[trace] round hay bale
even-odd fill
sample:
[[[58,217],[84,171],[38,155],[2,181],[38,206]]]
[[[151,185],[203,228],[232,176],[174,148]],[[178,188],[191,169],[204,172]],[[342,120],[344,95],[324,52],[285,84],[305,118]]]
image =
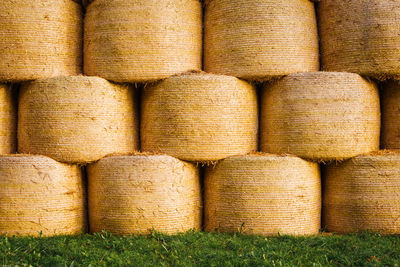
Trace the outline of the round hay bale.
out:
[[[106,157],[88,167],[89,186],[89,215],[91,232],[98,232],[104,230],[121,235],[138,234],[146,234],[154,230],[164,233],[173,234],[194,229],[200,230],[201,224],[201,197],[199,171],[193,164],[187,163],[166,155],[152,155],[141,154],[130,156],[118,156]]]
[[[144,90],[142,100],[141,138],[142,150],[152,152],[164,153],[187,161],[215,161],[232,155],[243,154],[257,150],[258,114],[256,89],[251,85],[234,77],[196,73],[189,73],[178,76],[174,76]]]
[[[61,77],[39,80],[23,85],[20,92],[19,111],[18,144],[18,152],[45,155],[62,162],[77,163],[85,163],[97,160],[108,154],[117,153],[130,153],[138,149],[138,116],[135,91],[125,85],[117,85],[97,77],[74,76],[70,77]]]
[[[345,159],[364,153],[379,150],[380,122],[380,110],[378,90],[374,84],[365,80],[357,74],[326,72],[316,72],[314,73],[302,73],[290,75],[265,87],[262,96],[261,127],[261,151],[273,153],[288,153],[309,159],[324,161]]]
[[[387,151],[377,153],[359,156],[337,165],[333,164],[326,167],[324,173],[323,219],[325,226],[328,231],[340,233],[348,233],[369,231],[378,232],[384,234],[400,234],[400,195],[399,191],[400,185],[400,154]]]
[[[229,75],[245,79],[256,80],[266,80],[276,77],[298,72],[319,71],[319,53],[317,28],[314,4],[308,0],[275,0],[271,1],[259,0],[206,0],[205,17],[204,59],[205,71],[213,73]]]
[[[352,72],[380,79],[385,79],[391,77],[400,78],[400,1],[391,1],[373,0],[369,1],[361,0],[324,0],[318,4],[320,36],[321,36],[321,57],[323,70]]]
[[[400,83],[397,81],[391,81],[384,84],[382,92],[382,120],[381,143],[383,149],[400,149]]]
[[[202,6],[199,0],[166,0],[162,1],[156,0],[96,0],[88,6],[85,19],[84,58],[84,68],[85,74],[103,77],[109,80],[120,82],[136,82],[154,80],[165,78],[174,74],[192,70],[200,70],[202,58]]]
[[[63,75],[76,75],[82,73],[82,37],[83,17],[81,5],[71,0],[43,0],[39,1],[25,0],[2,0],[0,7],[0,81],[5,81],[16,82]]]
[[[8,154],[15,153],[16,149],[16,112],[12,89],[9,85],[0,84],[0,154]]]
[[[78,234],[86,230],[86,216],[85,203],[86,199],[83,185],[81,169],[78,166],[59,163],[49,158],[42,156],[18,155],[6,155],[0,157],[0,235],[37,236],[41,234],[48,236],[57,235]]]
[[[320,173],[318,164],[306,161],[296,157],[265,154],[253,154],[255,155],[236,156],[222,160],[215,166],[211,166],[206,169],[205,180],[205,231],[238,232],[267,235],[279,234],[304,235],[317,234],[320,228],[321,218],[321,190]]]

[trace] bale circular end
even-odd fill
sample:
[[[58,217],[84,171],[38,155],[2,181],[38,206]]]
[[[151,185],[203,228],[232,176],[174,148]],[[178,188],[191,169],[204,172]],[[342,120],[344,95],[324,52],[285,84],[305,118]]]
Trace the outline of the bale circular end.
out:
[[[142,150],[167,154],[184,160],[195,161],[209,161],[218,160],[233,155],[244,154],[257,149],[258,114],[256,90],[252,85],[233,77],[197,73],[188,73],[186,74],[172,77],[152,86],[145,88],[142,101],[142,115],[141,134]]]
[[[117,85],[97,77],[73,76],[71,77],[61,77],[39,80],[23,85],[20,94],[19,109],[18,148],[19,152],[25,153],[46,155],[62,162],[79,163],[85,163],[97,160],[108,154],[117,153],[132,153],[138,148],[138,115],[136,109],[135,91],[125,85]]]
[[[0,81],[16,82],[63,75],[76,75],[82,73],[82,8],[80,4],[70,0],[41,0],[40,2],[28,0],[2,0],[0,7]]]
[[[326,72],[317,72],[313,73],[302,73],[290,75],[274,83],[267,85],[264,89],[262,97],[261,126],[261,151],[276,153],[288,153],[309,159],[325,161],[332,160],[339,160],[374,151],[379,150],[380,122],[380,110],[378,90],[374,84],[365,80],[357,74]]]
[[[329,71],[340,71],[351,72],[380,79],[395,78],[400,79],[400,1],[389,1],[373,0],[369,1],[359,0],[346,1],[340,0],[329,0],[327,1],[322,1],[318,4],[320,36],[321,38],[321,57],[323,69]]]
[[[17,155],[0,156],[0,235],[13,235],[24,236],[28,235],[37,236],[41,234],[47,236],[73,234],[78,234],[86,229],[85,193],[82,182],[82,176],[80,168],[76,166],[59,163],[49,158],[42,156]]]
[[[267,235],[279,234],[304,235],[317,234],[320,227],[321,205],[321,191],[320,174],[318,164],[306,161],[296,157],[264,154],[255,155],[237,156],[222,160],[214,167],[208,167],[205,176],[205,231],[239,232]]]
[[[333,164],[326,167],[325,171],[324,194],[323,205],[324,223],[328,231],[340,233],[348,233],[369,231],[378,232],[384,234],[400,234],[400,196],[399,192],[400,184],[400,154],[392,152],[382,152],[369,155],[362,155],[346,161],[338,165]]]
[[[205,70],[208,72],[235,76],[240,78],[254,80],[266,80],[296,72],[319,71],[319,59],[318,36],[314,4],[308,0],[277,0],[273,1],[257,0],[219,0],[206,2],[205,16],[204,60]]]
[[[153,0],[142,1],[134,0],[97,0],[88,5],[85,21],[85,35],[84,42],[85,50],[84,68],[85,74],[99,76],[118,82],[137,82],[162,79],[175,74],[191,70],[201,70],[202,40],[202,6],[199,0],[167,0],[163,1]]]
[[[10,154],[16,152],[16,111],[14,103],[13,94],[11,87],[7,85],[0,84],[0,154]]]
[[[131,234],[144,234],[154,230],[169,234],[187,231],[191,229],[201,229],[201,200],[199,170],[192,164],[186,163],[165,155],[135,155],[133,156],[116,156],[103,158],[96,163],[89,165],[88,171],[89,181],[89,213],[91,232],[106,230],[113,233],[126,235]]]

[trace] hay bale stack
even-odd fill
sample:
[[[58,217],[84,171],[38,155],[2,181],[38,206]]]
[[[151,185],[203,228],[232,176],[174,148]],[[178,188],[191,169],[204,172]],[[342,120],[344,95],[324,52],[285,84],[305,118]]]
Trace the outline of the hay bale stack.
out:
[[[326,167],[324,174],[324,194],[323,205],[324,223],[327,230],[333,232],[344,233],[348,233],[370,231],[386,234],[400,234],[400,195],[399,191],[400,185],[400,154],[386,151],[378,153],[359,156],[338,165],[333,164]]]
[[[0,84],[0,154],[10,154],[16,152],[16,111],[13,96],[12,90],[10,86],[2,84]]]
[[[25,0],[2,0],[0,7],[0,81],[5,81],[16,82],[63,75],[76,75],[82,73],[82,37],[83,17],[81,5],[71,0],[43,0],[39,1]]]
[[[145,88],[142,100],[141,141],[143,151],[164,153],[187,161],[215,161],[232,155],[243,154],[257,150],[258,112],[256,90],[252,85],[233,77],[196,73],[189,73],[178,76],[174,76],[150,87]]]
[[[85,74],[98,76],[118,82],[136,82],[154,80],[165,78],[174,74],[191,70],[200,70],[202,57],[202,7],[199,0],[166,0],[162,1],[156,0],[96,0],[88,6],[85,19],[84,60],[84,68]]]
[[[384,84],[382,92],[382,129],[381,133],[382,135],[381,140],[383,149],[400,149],[400,83],[397,81],[391,81]]]
[[[378,91],[375,85],[365,80],[357,74],[326,72],[316,72],[314,73],[302,73],[290,75],[265,87],[262,97],[261,134],[261,151],[273,153],[288,153],[309,159],[325,161],[349,158],[364,153],[379,150],[380,120],[380,111]]]
[[[61,77],[39,80],[23,85],[21,89],[19,107],[18,152],[45,155],[62,162],[77,163],[85,163],[97,160],[108,154],[115,153],[127,153],[134,152],[138,147],[138,115],[136,110],[135,91],[127,86],[113,84],[101,78],[95,77],[74,76],[70,77]]]
[[[183,162],[172,157],[164,155],[156,155],[140,154],[131,156],[116,156],[103,158],[99,162],[89,165],[88,171],[89,183],[89,215],[91,232],[98,232],[102,230],[106,230],[113,233],[125,235],[132,234],[146,234],[153,230],[169,234],[187,231],[191,229],[201,229],[201,200],[199,170],[192,164]]]
[[[318,3],[319,22],[321,41],[322,64],[323,70],[352,72],[381,79],[385,79],[391,77],[400,78],[400,1],[391,1],[373,0],[369,1],[361,0],[325,0]]]
[[[246,233],[268,235],[279,234],[304,235],[317,234],[320,228],[321,212],[321,189],[320,174],[318,164],[309,162],[293,156],[281,156],[266,154],[257,154],[253,155],[237,156],[222,160],[215,166],[208,167],[205,176],[205,231],[213,231],[232,232],[241,231]]]
[[[78,234],[86,230],[85,192],[82,181],[82,174],[80,168],[76,166],[59,163],[49,158],[42,156],[18,155],[0,156],[0,235],[14,235],[23,236],[28,235],[37,236],[41,233],[46,236],[74,234]]]
[[[254,80],[264,80],[297,72],[319,71],[319,59],[318,36],[314,4],[308,0],[275,0],[271,1],[259,0],[206,0],[205,19],[205,39],[204,58],[205,70],[208,72],[235,76],[240,78]]]

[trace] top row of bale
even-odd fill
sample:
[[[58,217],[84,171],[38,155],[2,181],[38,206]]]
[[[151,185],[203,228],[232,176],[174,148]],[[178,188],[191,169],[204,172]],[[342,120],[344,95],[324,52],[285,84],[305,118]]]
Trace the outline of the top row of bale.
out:
[[[87,5],[86,14],[78,1],[64,0],[2,0],[0,8],[0,82],[17,82],[63,75],[79,75],[99,76],[117,82],[140,82],[162,79],[178,73],[202,69],[207,72],[234,76],[245,79],[263,81],[297,72],[330,71],[351,72],[380,79],[400,77],[400,1],[324,0],[317,3],[307,0],[251,0],[210,0],[202,2],[198,0],[96,0]],[[204,15],[204,46],[203,41],[203,11]],[[320,49],[322,68],[319,61]],[[322,45],[319,50],[319,37]]]

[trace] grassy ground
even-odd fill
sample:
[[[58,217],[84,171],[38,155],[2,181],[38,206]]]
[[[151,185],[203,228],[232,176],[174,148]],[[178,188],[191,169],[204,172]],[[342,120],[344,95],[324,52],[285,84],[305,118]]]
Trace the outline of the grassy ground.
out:
[[[166,236],[155,233],[149,236],[118,237],[107,233],[69,237],[37,238],[0,238],[0,254],[3,265],[79,266],[77,265],[108,266],[112,265],[147,266],[258,266],[262,265],[275,266],[378,266],[382,265],[395,266],[400,266],[400,236],[382,236],[375,234],[348,235],[344,236],[332,235],[324,235],[316,237],[300,237],[296,238],[287,236],[267,237],[189,232],[185,234],[174,236]]]

